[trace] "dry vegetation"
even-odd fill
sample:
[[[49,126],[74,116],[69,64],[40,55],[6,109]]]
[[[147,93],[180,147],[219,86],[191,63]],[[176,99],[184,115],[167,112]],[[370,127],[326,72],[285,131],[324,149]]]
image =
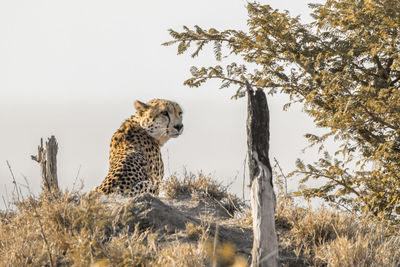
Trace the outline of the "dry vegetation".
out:
[[[167,180],[164,187],[165,197],[159,200],[148,195],[132,200],[123,198],[107,199],[97,195],[84,195],[77,192],[66,192],[55,195],[43,195],[38,198],[29,197],[15,202],[14,210],[0,213],[0,266],[7,266],[214,266],[246,266],[251,248],[251,218],[245,204],[236,197],[229,194],[226,187],[222,186],[203,174],[197,176],[186,174],[182,180],[174,176]],[[283,266],[400,266],[400,236],[398,230],[383,222],[375,221],[370,218],[322,209],[313,212],[310,208],[297,207],[293,199],[280,197],[277,208],[276,221],[281,249],[280,254]]]
[[[244,202],[236,196],[228,192],[228,187],[224,186],[220,183],[218,183],[209,176],[202,173],[196,175],[185,172],[182,179],[180,179],[175,175],[173,175],[167,179],[164,185],[164,190],[166,197],[174,199],[190,198],[195,200],[204,199],[208,199],[222,207],[231,217],[234,217],[235,213],[242,211],[245,206],[246,206]]]
[[[55,199],[50,196],[35,199],[29,198],[17,203],[17,212],[5,214],[1,217],[0,232],[2,239],[0,243],[0,261],[7,266],[85,266],[91,265],[96,266],[147,266],[161,264],[168,266],[175,266],[178,261],[180,266],[201,266],[204,261],[204,248],[206,233],[195,243],[176,244],[179,241],[169,243],[159,242],[160,236],[150,229],[142,229],[138,226],[133,229],[125,228],[120,226],[121,221],[116,221],[112,211],[112,207],[105,205],[103,200],[97,196],[92,197],[68,192],[60,195]],[[124,217],[125,223],[130,219],[129,215]]]
[[[279,199],[276,214],[276,221],[280,245],[283,250],[292,252],[302,261],[305,266],[393,266],[400,266],[400,236],[399,229],[390,225],[386,222],[377,220],[371,217],[355,215],[323,208],[314,211],[310,208],[302,208],[297,206],[291,198],[284,199]]]

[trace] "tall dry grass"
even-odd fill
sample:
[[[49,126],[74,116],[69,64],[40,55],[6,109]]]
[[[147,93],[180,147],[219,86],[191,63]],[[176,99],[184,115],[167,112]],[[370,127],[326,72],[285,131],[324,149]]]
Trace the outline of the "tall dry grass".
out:
[[[113,221],[113,217],[111,212],[100,198],[76,193],[66,192],[58,195],[57,199],[49,195],[36,199],[30,197],[15,203],[17,208],[15,212],[2,213],[0,220],[0,266],[161,266],[204,266],[205,260],[205,237],[199,237],[197,242],[181,244],[177,241],[166,243],[159,242],[159,236],[150,230],[142,231],[138,229],[126,229],[116,232],[117,227]]]
[[[278,202],[276,213],[276,223],[281,234],[279,239],[280,245],[283,248],[294,252],[296,256],[301,257],[307,265],[318,266],[389,266],[396,267],[400,266],[400,236],[399,229],[387,222],[368,216],[362,216],[324,208],[313,211],[311,207],[305,208],[299,207],[292,198],[280,198]]]
[[[231,244],[218,244],[206,227],[210,222],[199,225],[187,223],[183,232],[174,235],[185,235],[187,242],[159,235],[156,229],[125,229],[116,224],[114,215],[102,198],[95,195],[85,195],[78,192],[63,192],[56,195],[42,195],[38,197],[26,197],[14,202],[15,210],[0,213],[0,266],[194,266],[242,266],[246,266],[247,261],[235,254],[237,249]],[[294,199],[289,197],[279,197],[276,211],[276,222],[283,266],[290,266],[294,261],[291,257],[297,257],[303,266],[383,266],[396,267],[400,266],[400,237],[399,230],[388,223],[369,217],[346,213],[323,208],[314,211],[310,208],[299,207]],[[227,188],[220,185],[206,175],[196,176],[191,175],[181,180],[175,177],[168,180],[166,187],[166,196],[179,198],[179,194],[185,194],[191,197],[211,197],[238,215],[233,218],[226,218],[231,227],[244,228],[252,228],[251,214],[243,210],[243,203],[228,193]],[[223,225],[222,221],[214,222]]]

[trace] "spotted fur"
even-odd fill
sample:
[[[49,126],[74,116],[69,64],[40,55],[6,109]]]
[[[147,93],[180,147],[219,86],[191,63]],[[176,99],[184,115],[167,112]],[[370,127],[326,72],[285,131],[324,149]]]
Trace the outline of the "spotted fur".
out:
[[[96,187],[97,192],[106,194],[115,193],[132,196],[145,192],[149,192],[158,195],[159,191],[159,185],[163,177],[164,170],[160,147],[171,138],[175,138],[182,134],[183,129],[182,118],[182,110],[178,104],[172,101],[159,99],[154,99],[146,104],[139,101],[135,101],[136,114],[124,122],[113,136],[110,144],[109,173],[100,186]]]

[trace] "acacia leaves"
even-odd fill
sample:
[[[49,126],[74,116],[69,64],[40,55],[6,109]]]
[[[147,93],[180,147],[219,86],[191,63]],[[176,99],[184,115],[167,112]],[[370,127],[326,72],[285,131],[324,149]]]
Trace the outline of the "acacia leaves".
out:
[[[178,44],[178,54],[188,51],[190,45],[194,44],[193,57],[198,56],[205,45],[212,44],[217,61],[232,54],[240,56],[246,65],[257,66],[257,70],[251,71],[237,63],[190,69],[193,76],[184,82],[189,86],[199,86],[210,79],[221,79],[223,88],[233,85],[238,88],[235,97],[243,97],[245,80],[249,80],[253,86],[263,88],[272,94],[282,92],[290,95],[290,103],[303,102],[305,112],[312,116],[317,126],[328,129],[328,133],[323,136],[307,135],[310,145],[323,144],[330,136],[341,144],[339,150],[324,156],[317,162],[308,165],[300,164],[294,174],[301,175],[303,184],[310,179],[318,179],[323,181],[323,185],[310,188],[303,187],[302,194],[311,197],[319,197],[350,209],[365,210],[377,215],[382,214],[393,221],[399,219],[400,211],[400,56],[400,2],[389,0],[327,0],[324,5],[316,4],[310,5],[314,21],[308,24],[303,24],[298,17],[291,17],[288,12],[281,12],[268,6],[255,3],[248,3],[248,32],[232,30],[221,31],[214,29],[205,30],[196,25],[193,30],[185,27],[183,32],[169,31],[173,39],[165,45]],[[227,47],[228,55],[223,55],[222,47]]]

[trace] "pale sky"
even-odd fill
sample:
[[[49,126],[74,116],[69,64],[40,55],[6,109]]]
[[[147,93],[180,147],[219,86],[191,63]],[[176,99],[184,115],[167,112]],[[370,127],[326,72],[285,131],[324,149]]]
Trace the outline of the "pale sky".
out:
[[[38,164],[30,159],[30,155],[35,154],[41,137],[55,135],[59,143],[58,166],[59,183],[62,189],[71,188],[80,167],[79,178],[84,180],[84,192],[101,183],[108,171],[109,141],[122,122],[135,112],[133,105],[134,100],[148,101],[154,98],[163,98],[177,101],[184,110],[184,134],[177,139],[169,142],[162,149],[166,172],[165,177],[174,172],[182,174],[184,168],[192,172],[212,173],[214,178],[226,185],[232,183],[232,191],[241,196],[243,164],[246,154],[246,99],[230,100],[235,88],[219,90],[219,81],[209,82],[199,88],[194,89],[183,86],[183,81],[190,76],[189,67],[216,64],[210,49],[206,50],[196,60],[187,55],[176,56],[176,47],[165,47],[160,44],[171,39],[167,30],[171,28],[181,30],[183,25],[246,30],[247,13],[244,0],[179,0],[137,1],[71,0],[67,1],[51,0],[0,0],[0,125],[1,129],[0,148],[0,195],[10,197],[13,187],[6,160],[10,162],[18,183],[24,183],[23,176],[27,177],[32,191],[36,193],[40,191],[40,178]],[[283,112],[282,105],[287,102],[285,96],[269,97],[271,120],[271,142],[270,159],[277,158],[286,172],[293,169],[296,158],[313,159],[313,155],[300,153],[307,143],[303,135],[307,132],[316,132],[312,120],[301,112],[301,106]],[[301,15],[304,21],[308,20],[308,0],[265,0],[259,2],[269,4],[275,8],[289,10],[292,15]],[[296,189],[294,182],[289,188]]]

